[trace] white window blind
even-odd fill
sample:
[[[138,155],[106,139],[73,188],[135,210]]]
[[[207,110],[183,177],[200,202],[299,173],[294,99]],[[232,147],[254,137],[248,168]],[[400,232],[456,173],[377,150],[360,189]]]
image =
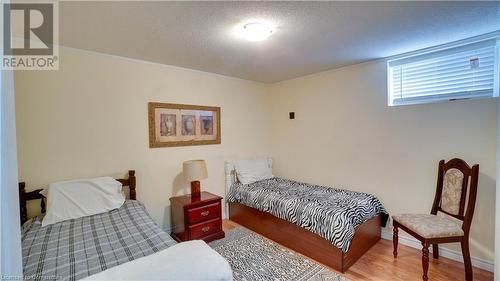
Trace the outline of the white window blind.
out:
[[[498,96],[498,82],[499,78],[498,67],[498,48],[496,38],[484,41],[446,48],[430,52],[414,53],[410,56],[393,59],[388,61],[388,75],[389,105],[397,105],[425,103],[448,100],[479,98]]]

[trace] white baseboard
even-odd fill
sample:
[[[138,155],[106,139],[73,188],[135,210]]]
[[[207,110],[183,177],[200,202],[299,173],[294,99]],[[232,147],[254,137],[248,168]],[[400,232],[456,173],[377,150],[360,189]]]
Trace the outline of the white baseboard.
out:
[[[440,256],[463,263],[463,258],[461,252],[456,251],[441,247],[439,247]],[[494,265],[492,262],[481,259],[475,257],[471,257],[471,262],[473,266],[490,272],[494,272]],[[403,235],[399,235],[398,240],[399,244],[405,245],[416,249],[421,250],[422,248],[420,241],[416,240],[415,238]],[[381,233],[382,239],[388,240],[392,241],[392,230],[390,230],[383,228]],[[430,247],[430,253],[432,253],[432,247]]]

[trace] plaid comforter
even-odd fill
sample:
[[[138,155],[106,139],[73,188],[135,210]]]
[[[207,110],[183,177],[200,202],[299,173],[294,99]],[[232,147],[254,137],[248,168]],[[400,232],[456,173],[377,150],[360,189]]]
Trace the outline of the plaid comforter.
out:
[[[127,200],[121,208],[105,213],[66,221],[42,227],[40,218],[33,219],[23,224],[22,241],[24,279],[41,280],[78,280],[120,264],[145,256],[152,254],[177,243],[152,220],[141,203],[134,200]]]

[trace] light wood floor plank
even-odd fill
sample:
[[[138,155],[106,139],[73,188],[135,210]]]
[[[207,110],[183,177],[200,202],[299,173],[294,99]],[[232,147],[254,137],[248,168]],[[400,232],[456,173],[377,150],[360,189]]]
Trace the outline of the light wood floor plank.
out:
[[[422,271],[421,264],[421,252],[413,248],[401,244],[398,248],[398,258],[394,259],[392,255],[392,242],[383,239],[374,246],[362,257],[343,275],[352,280],[362,280],[385,281],[391,280],[400,281],[416,281],[421,280]],[[429,272],[429,280],[436,281],[464,280],[465,276],[463,264],[449,259],[440,257],[437,261],[431,258]],[[474,267],[474,281],[489,281],[493,280],[493,273]],[[223,220],[223,228],[227,230],[242,226],[230,220]]]

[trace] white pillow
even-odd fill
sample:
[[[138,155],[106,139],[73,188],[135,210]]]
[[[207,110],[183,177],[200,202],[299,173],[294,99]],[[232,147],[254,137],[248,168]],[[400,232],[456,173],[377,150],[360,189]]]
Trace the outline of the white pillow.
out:
[[[85,179],[51,183],[46,191],[47,195],[47,212],[42,222],[42,227],[59,222],[102,213],[118,208],[123,205],[125,198],[122,189],[121,183],[110,177],[99,177],[101,178]]]
[[[273,177],[272,170],[272,158],[260,158],[262,159],[244,160],[240,160],[235,163],[235,168],[238,179],[242,184],[249,184],[258,181],[271,178]]]

